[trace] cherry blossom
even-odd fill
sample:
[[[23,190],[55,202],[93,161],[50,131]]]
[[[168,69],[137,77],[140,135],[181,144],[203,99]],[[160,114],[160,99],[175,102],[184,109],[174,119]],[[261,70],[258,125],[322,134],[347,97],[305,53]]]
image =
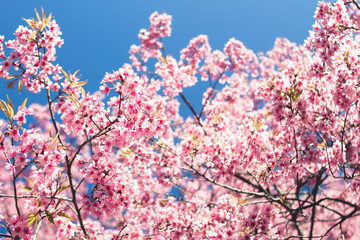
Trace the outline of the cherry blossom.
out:
[[[212,49],[207,36],[200,35],[192,39],[181,51],[178,59],[167,53],[163,39],[171,36],[171,15],[155,12],[150,17],[150,28],[140,30],[138,44],[130,47],[130,62],[106,74],[99,82],[99,92],[86,92],[86,82],[80,79],[78,72],[68,72],[57,62],[56,51],[63,43],[60,29],[51,15],[35,13],[35,19],[25,19],[27,26],[19,26],[11,40],[0,35],[0,76],[7,83],[8,97],[1,96],[0,145],[0,237],[13,239],[360,239],[356,226],[359,225],[360,187],[359,181],[360,123],[359,101],[360,43],[359,29],[360,3],[340,0],[335,3],[319,2],[314,23],[308,37],[301,46],[283,38],[276,39],[273,49],[257,55],[240,41],[231,37],[222,50]],[[199,80],[208,81],[209,87],[202,93],[201,109],[197,110],[185,95],[184,89],[196,86]],[[11,101],[13,89],[34,93],[40,102],[23,103],[18,107]],[[182,116],[180,111],[181,104],[189,109],[191,116]]]

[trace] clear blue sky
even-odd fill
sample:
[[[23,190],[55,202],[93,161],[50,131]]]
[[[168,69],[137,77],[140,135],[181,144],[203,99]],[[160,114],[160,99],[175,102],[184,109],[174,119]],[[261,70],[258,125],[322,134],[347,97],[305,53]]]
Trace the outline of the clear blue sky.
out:
[[[106,72],[116,70],[124,63],[129,62],[129,56],[128,51],[131,44],[138,44],[138,31],[149,26],[149,16],[153,11],[165,12],[173,16],[172,36],[164,41],[167,53],[179,57],[179,51],[187,45],[190,39],[200,34],[208,35],[212,49],[222,49],[229,38],[234,37],[242,42],[249,48],[257,52],[271,49],[276,37],[285,37],[298,44],[302,44],[314,22],[313,16],[318,2],[314,0],[192,0],[133,0],[129,1],[117,0],[23,0],[0,0],[0,35],[5,35],[5,40],[13,38],[12,34],[19,24],[27,25],[21,18],[29,18],[34,17],[34,8],[40,11],[42,5],[47,14],[51,12],[60,26],[65,43],[58,51],[58,62],[66,70],[74,71],[79,69],[83,79],[87,79],[90,83],[85,88],[93,92],[98,89],[98,84]],[[189,89],[187,94],[192,95]]]

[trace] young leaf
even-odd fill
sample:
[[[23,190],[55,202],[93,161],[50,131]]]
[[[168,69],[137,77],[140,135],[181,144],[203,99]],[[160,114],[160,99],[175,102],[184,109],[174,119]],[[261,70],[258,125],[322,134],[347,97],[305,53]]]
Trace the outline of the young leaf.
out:
[[[6,79],[8,79],[6,80],[12,79],[18,76],[14,74],[12,75],[10,75],[6,77],[3,78]]]
[[[54,223],[54,219],[52,215],[49,211],[46,211],[46,216],[50,223],[51,223],[56,226],[55,221]]]
[[[161,207],[162,206],[166,206],[169,200],[167,199],[162,199],[164,200],[160,200]]]
[[[73,75],[75,78],[77,74],[77,73],[81,70],[78,70],[74,72]]]
[[[257,117],[253,120],[254,122],[255,127],[257,124]]]
[[[27,99],[29,98],[26,98],[21,105],[23,107],[25,107],[27,102]]]
[[[38,20],[39,22],[41,20],[40,16],[35,7],[35,10],[34,10]]]
[[[79,83],[78,81],[76,85],[78,86],[82,86],[88,83],[86,82],[88,81],[80,81]]]
[[[67,82],[70,82],[70,79],[68,74],[63,70],[62,71],[65,77]]]
[[[34,19],[24,19],[23,17],[23,20],[27,22],[30,27],[34,30],[34,25],[32,20]]]
[[[296,102],[299,98],[301,95],[303,91],[304,90],[301,90],[299,91],[294,95],[293,100]]]
[[[13,104],[9,97],[8,96],[7,94],[6,96],[8,100],[9,105],[13,108]]]
[[[34,184],[32,180],[26,177],[24,177],[29,183],[31,186],[34,186]]]
[[[7,83],[7,87],[5,88],[9,89],[12,89],[14,86],[16,82],[16,78],[15,80],[7,82],[6,85]]]
[[[46,26],[50,21],[52,17],[52,13],[50,13],[48,17],[45,21],[46,25],[45,23]]]
[[[58,212],[57,214],[58,216],[66,218],[72,221],[73,219],[69,216],[66,214],[62,212]]]
[[[45,13],[43,8],[41,6],[42,12],[42,17],[44,20],[45,16]]]
[[[31,187],[27,186],[26,186],[22,188],[25,190],[30,191],[33,189]]]
[[[6,114],[8,114],[6,110],[5,106],[2,102],[2,100],[0,100],[0,110],[1,110]]]
[[[286,199],[286,195],[284,195],[281,199],[280,197],[280,201],[283,205],[285,203]]]
[[[23,83],[20,79],[18,83],[18,91],[20,94],[22,87]]]
[[[266,125],[265,124],[265,121],[261,123],[260,122],[257,126],[256,124],[256,129],[258,129],[258,130],[262,128],[262,126]]]
[[[277,94],[281,96],[282,95],[282,91],[278,90],[275,90]]]
[[[325,140],[323,140],[321,144],[318,145],[318,147],[323,148],[327,146],[327,144]]]
[[[345,54],[344,57],[345,62],[348,63],[349,54],[350,52],[350,47]]]
[[[59,206],[62,200],[62,198],[61,198],[59,199],[58,200],[58,201],[55,206],[55,208],[56,210]]]
[[[34,30],[29,37],[29,39],[31,39],[36,36],[37,32],[37,31]],[[34,40],[35,42],[37,41],[35,40]]]
[[[59,134],[60,133],[56,133],[56,135],[52,138],[50,142],[49,147],[51,147],[55,146],[57,138],[58,138]]]
[[[6,111],[6,113],[2,108],[1,106],[0,108],[5,112],[3,113],[7,114],[10,120],[13,118],[14,114],[13,108],[7,103],[5,101],[1,100],[0,100],[2,103],[4,107],[5,105]]]
[[[84,89],[84,88],[81,87],[81,91],[82,97],[85,97],[86,93]]]
[[[164,63],[165,63],[165,59],[163,57],[159,57],[158,60],[159,62]]]
[[[42,24],[40,30],[41,31],[45,28],[50,21],[51,19],[51,14],[52,16],[51,12],[50,15],[46,18],[44,13],[43,15]]]
[[[62,192],[71,187],[69,186],[71,185],[66,185],[68,186],[64,186],[59,189],[59,192]]]
[[[35,214],[30,214],[27,220],[28,224],[26,225],[27,227],[31,225],[35,220],[37,218]]]

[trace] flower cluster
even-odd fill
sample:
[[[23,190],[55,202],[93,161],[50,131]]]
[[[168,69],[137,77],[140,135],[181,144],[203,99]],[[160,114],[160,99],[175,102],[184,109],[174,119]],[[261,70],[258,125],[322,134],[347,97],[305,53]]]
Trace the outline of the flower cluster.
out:
[[[62,45],[61,32],[55,21],[36,12],[36,19],[26,19],[28,27],[20,26],[16,31],[14,40],[6,40],[0,35],[0,77],[8,81],[8,88],[24,87],[32,93],[45,92],[47,103],[15,106],[9,98],[0,100],[0,109],[5,119],[0,119],[0,236],[17,239],[48,239],[49,235],[61,239],[283,239],[296,238],[359,239],[360,235],[354,226],[359,225],[360,193],[360,123],[359,98],[360,40],[359,29],[360,3],[340,0],[333,4],[320,2],[315,14],[316,21],[304,45],[298,45],[283,38],[276,39],[273,49],[265,53],[255,54],[241,42],[233,38],[226,43],[223,51],[212,49],[206,35],[196,36],[180,53],[179,59],[167,54],[162,39],[171,35],[171,16],[155,12],[150,17],[150,27],[139,34],[140,44],[130,47],[130,64],[125,64],[117,70],[105,74],[100,83],[99,91],[91,93],[85,91],[85,81],[81,81],[77,74],[65,72],[56,62],[56,48]],[[210,84],[202,96],[200,109],[185,96],[184,89],[196,85],[200,79]],[[186,106],[192,116],[180,116],[180,105]]]

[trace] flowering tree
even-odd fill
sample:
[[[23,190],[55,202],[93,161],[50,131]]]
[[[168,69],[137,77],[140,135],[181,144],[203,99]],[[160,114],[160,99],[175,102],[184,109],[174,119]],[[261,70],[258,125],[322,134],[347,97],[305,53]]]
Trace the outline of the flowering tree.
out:
[[[56,63],[56,48],[63,44],[59,27],[50,15],[36,13],[35,19],[26,19],[27,27],[19,26],[15,33],[15,39],[6,41],[0,35],[0,76],[7,84],[7,89],[25,89],[46,101],[46,105],[24,103],[15,107],[10,98],[1,93],[0,107],[4,118],[0,123],[0,237],[15,239],[310,239],[360,239],[360,234],[356,229],[360,221],[360,136],[360,34],[360,5],[355,1],[340,0],[335,4],[320,2],[315,15],[316,21],[304,45],[299,46],[284,39],[277,39],[274,48],[265,54],[255,54],[238,40],[230,39],[222,51],[211,49],[206,36],[201,35],[191,40],[188,46],[181,51],[179,61],[166,53],[162,39],[171,35],[171,16],[155,12],[150,17],[150,29],[139,31],[140,44],[130,47],[130,64],[124,64],[119,70],[106,74],[100,83],[100,91],[92,94],[84,90],[85,81],[80,80],[76,73],[69,73]],[[200,80],[209,82],[209,87],[203,95],[201,112],[197,112],[183,93],[183,89],[194,85]],[[179,115],[180,103],[185,104],[194,115],[185,119]]]

